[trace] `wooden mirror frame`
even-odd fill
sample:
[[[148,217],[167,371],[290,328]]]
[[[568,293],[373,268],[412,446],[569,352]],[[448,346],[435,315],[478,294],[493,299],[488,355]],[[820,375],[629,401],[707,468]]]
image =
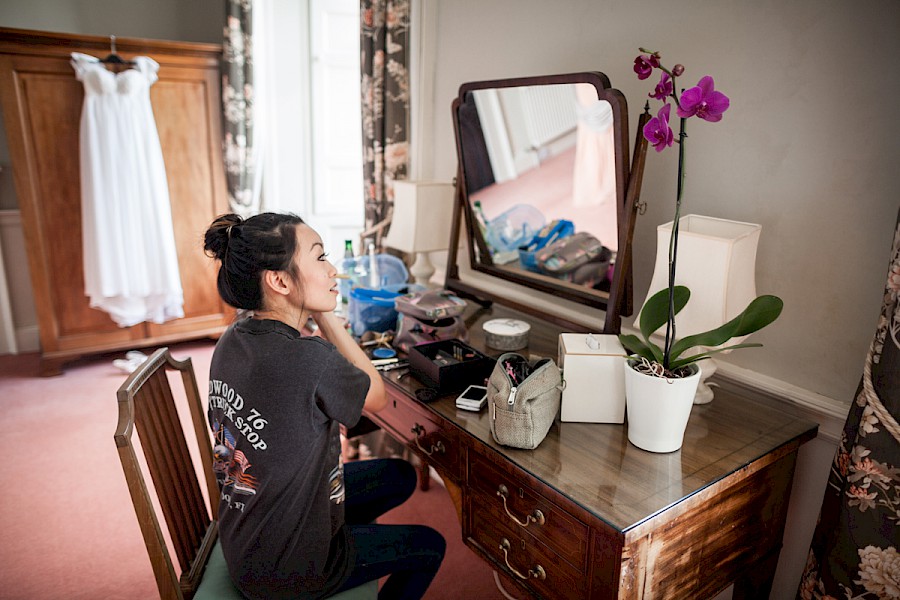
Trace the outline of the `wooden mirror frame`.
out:
[[[649,117],[648,105],[639,118],[634,154],[629,167],[628,158],[628,122],[627,103],[623,94],[612,87],[606,75],[599,71],[463,83],[451,106],[458,161],[456,184],[456,210],[453,218],[445,283],[445,288],[485,305],[495,301],[532,315],[543,318],[572,331],[598,331],[596,329],[512,300],[498,293],[461,280],[457,256],[463,219],[468,242],[469,266],[473,270],[594,308],[606,310],[602,333],[619,333],[622,317],[633,313],[632,241],[647,147],[647,143],[641,132]],[[469,93],[480,90],[542,85],[575,84],[589,83],[597,89],[598,99],[610,102],[613,114],[616,183],[618,248],[612,282],[608,293],[534,273],[521,272],[493,265],[486,244],[477,223],[468,195],[459,112]],[[488,260],[476,260],[476,243],[479,256]]]

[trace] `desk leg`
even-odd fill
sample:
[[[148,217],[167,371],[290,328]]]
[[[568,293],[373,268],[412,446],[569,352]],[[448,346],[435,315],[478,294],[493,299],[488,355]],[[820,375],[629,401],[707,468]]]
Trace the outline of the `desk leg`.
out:
[[[446,489],[455,508],[460,525],[462,525],[462,492],[460,486],[454,483],[450,480],[442,477]]]
[[[430,488],[430,471],[429,466],[427,462],[419,458],[419,486],[421,491],[428,491]]]
[[[756,600],[769,598],[780,553],[781,545],[771,549],[770,553],[753,565],[741,576],[735,580],[734,585],[732,600]]]

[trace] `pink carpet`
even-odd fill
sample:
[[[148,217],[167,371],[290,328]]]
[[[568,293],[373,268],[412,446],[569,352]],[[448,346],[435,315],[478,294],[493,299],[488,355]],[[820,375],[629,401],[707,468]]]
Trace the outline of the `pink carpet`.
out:
[[[159,596],[113,440],[117,417],[115,392],[127,376],[110,363],[121,354],[83,359],[67,366],[62,377],[38,378],[39,358],[34,354],[0,357],[0,406],[4,407],[0,424],[0,479],[5,482],[0,522],[3,539],[0,549],[0,599],[47,600],[147,599]],[[411,500],[382,518],[380,522],[411,522],[429,525],[442,532],[448,543],[447,556],[426,597],[433,600],[457,598],[500,599],[505,597],[495,586],[491,568],[464,546],[455,511],[445,488],[433,481],[429,492],[417,491]],[[198,342],[171,346],[176,358],[192,357],[201,395],[206,390],[212,342]]]

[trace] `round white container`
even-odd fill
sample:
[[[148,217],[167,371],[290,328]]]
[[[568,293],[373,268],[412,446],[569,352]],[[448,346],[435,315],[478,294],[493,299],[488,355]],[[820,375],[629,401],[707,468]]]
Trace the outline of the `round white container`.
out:
[[[515,319],[493,319],[486,322],[482,325],[485,335],[485,342],[487,346],[500,350],[511,351],[521,349],[528,345],[528,337],[531,327],[527,322]]]

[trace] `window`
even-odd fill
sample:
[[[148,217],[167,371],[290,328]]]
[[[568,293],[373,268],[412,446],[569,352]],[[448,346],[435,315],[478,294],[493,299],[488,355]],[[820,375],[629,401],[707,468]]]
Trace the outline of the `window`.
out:
[[[359,70],[359,5],[357,0],[263,0],[254,14],[257,42],[264,45],[257,52],[257,77],[264,95],[259,125],[265,129],[265,154],[263,209],[296,212],[319,232],[334,262],[342,256],[344,239],[353,239],[355,247],[364,223]]]

